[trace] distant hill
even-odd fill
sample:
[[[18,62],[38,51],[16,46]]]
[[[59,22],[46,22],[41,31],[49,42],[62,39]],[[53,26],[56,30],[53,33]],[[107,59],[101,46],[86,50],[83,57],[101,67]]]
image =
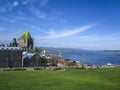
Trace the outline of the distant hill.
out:
[[[106,52],[120,52],[120,50],[103,50]]]

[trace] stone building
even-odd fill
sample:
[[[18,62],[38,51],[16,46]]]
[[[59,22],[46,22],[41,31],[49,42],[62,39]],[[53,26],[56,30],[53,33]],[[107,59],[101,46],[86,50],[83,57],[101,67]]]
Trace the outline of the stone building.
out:
[[[23,33],[19,39],[18,37],[18,45],[24,49],[25,50],[29,50],[33,48],[33,43],[34,43],[33,39],[30,34],[29,32],[23,32]]]
[[[13,40],[10,44],[10,47],[17,47],[18,45],[17,40],[16,42],[16,38],[13,38]]]
[[[11,67],[21,67],[22,59],[22,48],[18,47],[0,47],[0,67],[6,68]]]
[[[23,52],[22,56],[23,55],[22,57],[23,61],[23,67],[37,67],[41,66],[40,62],[41,64],[41,58],[39,54],[35,53]]]
[[[23,67],[36,67],[47,66],[47,61],[48,59],[44,56],[40,56],[40,55],[36,53],[25,52],[24,51],[22,55],[24,56],[22,56],[23,60]]]

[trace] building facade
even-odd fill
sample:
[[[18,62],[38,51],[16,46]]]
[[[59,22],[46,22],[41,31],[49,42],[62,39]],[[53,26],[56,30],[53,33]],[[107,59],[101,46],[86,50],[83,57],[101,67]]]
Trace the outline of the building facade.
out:
[[[23,67],[37,67],[41,66],[40,63],[41,63],[41,59],[40,55],[35,53],[23,52],[23,57],[22,55],[23,63]]]
[[[16,38],[13,38],[13,39],[9,46],[12,47],[18,47],[18,44]]]
[[[18,47],[0,47],[0,67],[4,68],[13,67],[21,67],[22,61],[22,48]]]

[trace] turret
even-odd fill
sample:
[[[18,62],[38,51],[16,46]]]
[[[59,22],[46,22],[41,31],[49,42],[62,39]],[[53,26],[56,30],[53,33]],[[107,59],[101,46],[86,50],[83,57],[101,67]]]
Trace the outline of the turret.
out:
[[[24,49],[27,50],[29,50],[33,48],[33,43],[34,43],[33,39],[30,34],[29,32],[23,32],[23,33],[19,39],[18,37],[18,45]]]

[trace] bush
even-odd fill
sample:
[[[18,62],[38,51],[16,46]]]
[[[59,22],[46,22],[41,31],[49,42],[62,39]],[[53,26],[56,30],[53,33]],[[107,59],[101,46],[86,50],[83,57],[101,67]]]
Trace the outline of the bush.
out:
[[[7,68],[2,70],[5,71],[25,71],[27,69],[23,68],[8,68],[10,69]]]
[[[66,61],[65,64],[65,66],[77,66],[77,63],[76,62],[72,62]]]
[[[34,70],[41,70],[41,68],[34,68]]]
[[[26,69],[24,68],[18,68],[14,69],[14,71],[26,71]]]

